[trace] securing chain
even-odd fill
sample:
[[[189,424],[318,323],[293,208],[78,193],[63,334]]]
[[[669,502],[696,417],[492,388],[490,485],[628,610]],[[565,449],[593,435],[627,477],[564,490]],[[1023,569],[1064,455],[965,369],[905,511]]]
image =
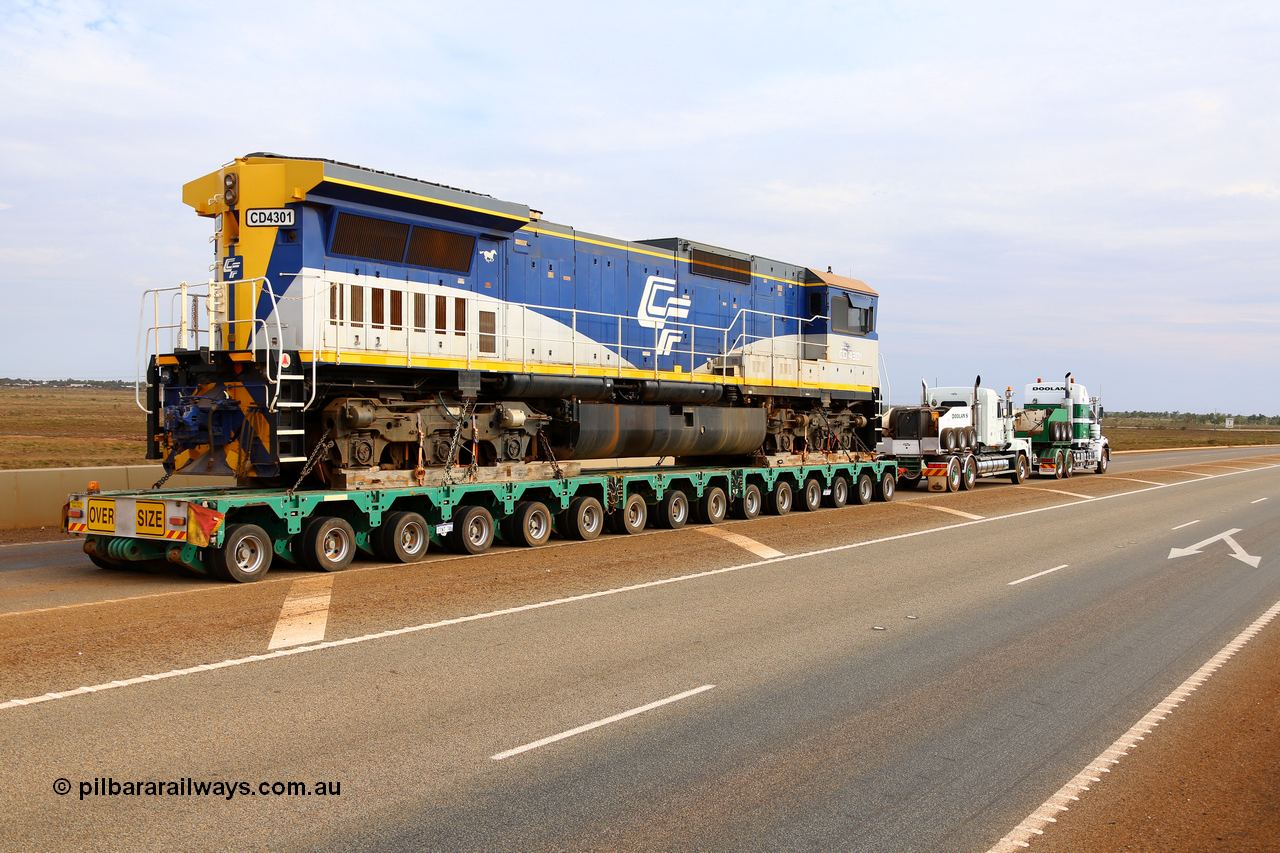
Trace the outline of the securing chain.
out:
[[[294,493],[315,466],[334,444],[333,440],[328,440],[330,430],[326,429],[306,462],[298,479],[292,487],[288,489],[286,493],[287,497],[292,498]]]
[[[441,397],[441,404],[448,415],[455,420],[456,424],[451,439],[445,462],[442,480],[447,486],[457,483],[452,474],[452,470],[456,462],[458,453],[460,449],[460,441],[463,430],[470,417],[471,410],[475,403],[474,399],[464,400],[461,417],[454,417]],[[475,456],[474,451],[472,465],[468,467],[469,473],[474,479]],[[474,423],[473,425],[473,439],[474,437]]]
[[[538,436],[545,450],[554,473],[555,479],[560,480],[565,478],[555,458],[548,440],[544,431],[539,430]]]
[[[414,478],[419,486],[424,485],[426,478],[425,455],[425,438],[422,426],[422,414],[420,409],[416,414],[417,429],[418,437],[418,463],[413,473]]]
[[[166,472],[151,488],[154,490],[162,487],[168,480],[172,476],[174,472]]]

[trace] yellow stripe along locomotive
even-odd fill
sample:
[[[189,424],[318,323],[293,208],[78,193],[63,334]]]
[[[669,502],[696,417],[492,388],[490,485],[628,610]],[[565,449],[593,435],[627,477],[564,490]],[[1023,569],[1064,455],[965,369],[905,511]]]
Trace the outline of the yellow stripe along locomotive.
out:
[[[205,286],[150,292],[156,322],[147,332],[149,458],[162,459],[168,472],[234,475],[243,483],[294,483],[305,469],[323,485],[349,486],[371,471],[425,479],[456,466],[482,467],[618,457],[667,456],[686,461],[779,457],[804,452],[869,452],[875,445],[879,392],[875,292],[860,281],[680,238],[626,242],[547,222],[527,206],[445,186],[325,160],[251,154],[184,186],[183,201],[214,222],[215,275]]]

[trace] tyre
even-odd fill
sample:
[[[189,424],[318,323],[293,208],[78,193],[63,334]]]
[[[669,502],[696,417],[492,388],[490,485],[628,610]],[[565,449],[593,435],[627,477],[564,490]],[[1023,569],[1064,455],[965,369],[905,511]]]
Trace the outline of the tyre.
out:
[[[261,527],[251,524],[235,524],[227,529],[222,547],[210,551],[210,568],[215,575],[225,580],[243,583],[256,581],[265,575],[270,566],[274,552],[272,540]]]
[[[870,474],[864,471],[858,477],[854,492],[854,499],[858,505],[867,505],[872,501],[874,494],[875,487],[873,478]]]
[[[321,571],[339,571],[346,568],[354,558],[356,549],[354,532],[350,524],[343,519],[334,517],[319,517],[310,521],[298,536],[296,553],[301,563],[309,569]]]
[[[384,560],[405,563],[415,562],[423,558],[427,551],[430,539],[427,524],[422,516],[413,512],[395,512],[385,516],[379,528],[375,531],[372,542],[375,554]]]
[[[970,455],[964,457],[962,465],[962,476],[961,485],[963,490],[971,490],[975,487],[978,475],[978,467],[974,456]]]
[[[746,484],[743,493],[734,503],[732,513],[734,518],[746,520],[754,519],[760,514],[763,502],[759,487],[754,484]]]
[[[93,553],[86,553],[86,555],[93,564],[99,568],[109,570],[122,570],[126,568],[124,564],[119,562],[113,561]]]
[[[798,504],[798,508],[805,511],[814,511],[820,507],[822,502],[822,483],[817,478],[809,478],[803,483]]]
[[[941,451],[952,451],[956,449],[957,440],[953,429],[949,428],[944,428],[939,434],[939,446]]]
[[[1056,452],[1054,459],[1055,461],[1055,479],[1063,479],[1065,476],[1065,470],[1064,455],[1063,451],[1060,450]]]
[[[654,520],[657,527],[668,529],[679,529],[685,526],[689,518],[689,506],[685,493],[677,489],[672,489],[667,491],[656,507]]]
[[[1069,479],[1073,477],[1074,471],[1074,458],[1072,450],[1068,449],[1063,451],[1065,463],[1063,474],[1063,479]]]
[[[648,516],[647,504],[639,494],[631,494],[626,500],[623,507],[608,516],[607,522],[612,532],[620,534],[635,534],[641,532],[645,527]]]
[[[849,484],[847,479],[842,476],[838,475],[833,478],[830,490],[823,500],[824,505],[833,508],[839,508],[843,507],[848,503],[849,495]]]
[[[976,448],[978,443],[977,436],[977,432],[975,427],[971,426],[966,428],[966,432],[968,447],[972,448]]]
[[[604,522],[604,511],[598,499],[588,496],[573,498],[567,510],[562,513],[560,529],[566,538],[582,541],[588,541],[597,538],[603,530]]]
[[[545,544],[549,540],[552,530],[552,516],[547,506],[539,501],[522,501],[517,503],[512,514],[504,523],[504,536],[508,543],[522,547],[534,547]]]
[[[1026,481],[1030,475],[1030,466],[1027,457],[1023,454],[1018,454],[1013,471],[1009,476],[1012,483],[1016,485],[1020,485]]]
[[[728,509],[728,500],[723,489],[717,486],[713,486],[705,489],[702,497],[698,499],[695,510],[697,519],[700,523],[709,524],[718,524],[725,519]]]
[[[906,491],[916,490],[925,478],[918,474],[914,475],[902,474],[897,479],[897,486],[899,490]]]
[[[953,457],[949,460],[946,478],[947,492],[955,492],[960,489],[963,477],[960,461],[957,457]]]
[[[1109,450],[1105,447],[1101,453],[1099,459],[1096,469],[1095,468],[1097,474],[1105,474],[1109,466]]]
[[[492,516],[487,509],[477,506],[463,506],[457,508],[453,515],[453,529],[446,539],[446,544],[452,552],[462,554],[479,554],[488,549],[494,540],[494,525]]]
[[[891,471],[885,471],[883,475],[877,483],[873,498],[878,501],[888,502],[893,499],[898,481]]]
[[[779,479],[775,484],[773,491],[769,493],[764,502],[764,510],[771,515],[786,515],[792,510],[793,494],[790,483],[784,479]]]

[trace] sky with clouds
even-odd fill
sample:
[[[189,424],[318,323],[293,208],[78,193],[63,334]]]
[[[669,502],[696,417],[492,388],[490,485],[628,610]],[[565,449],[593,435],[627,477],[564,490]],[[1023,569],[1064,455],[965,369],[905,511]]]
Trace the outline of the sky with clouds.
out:
[[[132,378],[142,290],[209,277],[211,225],[181,203],[181,185],[253,150],[328,158],[475,190],[541,209],[550,220],[626,239],[678,236],[853,276],[879,290],[881,345],[895,402],[911,402],[921,379],[1015,387],[1070,371],[1110,408],[1280,414],[1280,7],[1267,2],[865,3],[644,2],[345,3],[8,2],[0,3],[0,286],[4,301],[0,375],[29,378]]]

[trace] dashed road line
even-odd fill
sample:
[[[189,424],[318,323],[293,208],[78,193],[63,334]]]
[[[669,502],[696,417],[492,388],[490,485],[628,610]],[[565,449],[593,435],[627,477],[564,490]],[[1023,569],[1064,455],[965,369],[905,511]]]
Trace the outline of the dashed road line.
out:
[[[1195,472],[1176,469],[1162,469],[1175,473],[1180,473],[1209,478],[1222,475],[1207,474],[1200,472]],[[1250,470],[1260,470],[1258,469],[1247,469]]]
[[[268,646],[268,651],[302,644],[323,641],[326,629],[333,583],[333,574],[326,574],[321,576],[299,580],[293,583],[282,606],[281,613]]]
[[[1264,497],[1250,502],[1252,503],[1250,504],[1256,504],[1264,501],[1268,499]]]
[[[1194,524],[1199,522],[1201,520],[1194,520],[1180,525],[1170,529],[1175,531]]]
[[[908,505],[942,512],[972,520],[983,520],[987,517],[947,507],[912,501]]]
[[[1078,793],[1089,790],[1088,782],[1101,782],[1101,774],[1109,772],[1111,768],[1184,701],[1218,669],[1243,647],[1280,613],[1280,601],[1273,606],[1187,679],[1079,773],[1050,797],[999,842],[989,849],[987,853],[1007,853],[1029,847],[1034,835],[1042,835],[1049,824],[1056,822],[1056,815],[1069,809],[1068,803],[1078,801]]]
[[[1025,490],[1039,491],[1065,495],[1088,500],[1096,499],[1092,496],[1067,491],[1063,490],[1039,487],[1029,487],[1023,486]]]
[[[1068,564],[1064,564],[1059,566],[1036,573],[1008,583],[1007,585],[1016,585],[1060,570],[1068,567]]]
[[[1163,483],[1131,477],[1127,477],[1115,475],[1108,475],[1107,479],[1123,480],[1142,483],[1150,485],[1159,486],[1170,485]]]
[[[590,723],[491,756],[491,760],[498,761],[567,739],[603,726],[626,719],[713,689],[716,685],[703,685],[703,686],[681,693]]]
[[[717,537],[740,547],[760,557],[767,559],[784,556],[784,553],[776,550],[748,537],[712,526],[704,526],[698,529],[705,534]]]

